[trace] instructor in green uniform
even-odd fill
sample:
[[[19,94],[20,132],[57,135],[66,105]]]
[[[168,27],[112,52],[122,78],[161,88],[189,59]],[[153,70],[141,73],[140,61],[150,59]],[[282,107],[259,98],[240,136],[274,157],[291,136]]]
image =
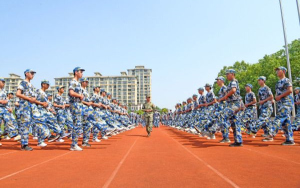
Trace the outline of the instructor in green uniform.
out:
[[[155,108],[154,104],[151,103],[151,99],[150,95],[147,95],[146,98],[146,102],[143,106],[142,109],[145,113],[144,114],[146,126],[147,134],[148,132],[148,138],[151,134],[153,125],[153,113]]]

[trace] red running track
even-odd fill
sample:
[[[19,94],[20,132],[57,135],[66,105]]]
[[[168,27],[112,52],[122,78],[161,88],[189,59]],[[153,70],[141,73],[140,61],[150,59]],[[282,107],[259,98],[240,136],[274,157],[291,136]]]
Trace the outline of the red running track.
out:
[[[42,149],[35,147],[33,152],[24,152],[19,150],[19,144],[12,141],[3,141],[0,150],[0,159],[1,163],[0,178],[1,188],[6,187],[67,187],[162,187],[223,187],[300,187],[300,134],[295,133],[296,146],[280,146],[284,139],[279,134],[272,143],[263,143],[260,136],[254,139],[244,135],[244,147],[238,148],[231,148],[226,144],[217,143],[222,138],[219,133],[216,140],[209,140],[167,127],[154,129],[151,137],[147,138],[144,128],[137,128],[106,140],[99,143],[92,143],[92,148],[87,148],[82,152],[69,152],[70,142],[64,143],[50,143],[47,147]],[[32,145],[37,143],[31,140]]]

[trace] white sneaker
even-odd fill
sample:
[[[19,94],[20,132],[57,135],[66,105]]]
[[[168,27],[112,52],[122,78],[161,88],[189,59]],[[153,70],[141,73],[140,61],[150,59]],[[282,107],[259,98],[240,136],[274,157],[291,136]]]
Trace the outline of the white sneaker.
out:
[[[101,142],[101,139],[100,141],[97,137],[95,140],[94,138],[92,142]]]
[[[64,141],[64,140],[60,138],[61,139],[56,140],[56,142],[58,142],[63,143]]]
[[[47,145],[47,144],[43,142],[39,144],[36,146],[42,147],[46,147]]]
[[[38,137],[33,137],[33,140],[38,140]]]
[[[113,133],[110,135],[115,136],[116,136],[116,133]]]
[[[5,136],[4,140],[10,140],[11,138],[9,136]]]
[[[0,143],[0,146],[2,146],[2,143]]]
[[[21,136],[19,135],[15,137],[14,140],[15,141],[17,141],[21,139]]]
[[[107,140],[109,138],[107,136],[103,136],[102,139]]]
[[[75,145],[75,146],[70,148],[71,151],[82,151],[84,150],[77,145]]]

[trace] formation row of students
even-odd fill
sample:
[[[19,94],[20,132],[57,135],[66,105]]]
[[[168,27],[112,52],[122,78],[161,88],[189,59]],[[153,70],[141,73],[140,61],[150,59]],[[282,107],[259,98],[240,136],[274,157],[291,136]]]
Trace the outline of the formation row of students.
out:
[[[97,86],[93,88],[94,93],[90,97],[86,89],[89,82],[87,78],[83,78],[84,69],[77,67],[73,70],[74,78],[70,81],[67,99],[62,96],[65,91],[65,86],[57,86],[58,93],[54,95],[54,101],[52,105],[52,96],[45,94],[50,85],[49,81],[45,80],[41,81],[41,89],[35,89],[31,82],[36,72],[28,68],[24,73],[25,79],[19,83],[16,93],[17,99],[15,105],[15,117],[13,113],[10,94],[7,98],[7,94],[4,88],[5,84],[5,80],[0,78],[0,117],[4,124],[4,133],[0,137],[5,136],[5,138],[14,138],[14,140],[20,140],[21,146],[21,150],[30,151],[33,149],[29,146],[29,132],[31,131],[34,139],[38,139],[38,146],[43,147],[47,147],[46,141],[51,142],[64,142],[64,138],[69,137],[72,141],[70,151],[82,151],[78,144],[79,137],[83,137],[81,147],[92,147],[89,143],[91,132],[93,142],[100,142],[99,135],[103,139],[108,139],[108,137],[113,136],[122,132],[135,128],[135,122],[131,122],[129,114],[127,112],[127,106],[124,105],[115,98],[111,98],[111,94]]]
[[[246,93],[244,102],[240,95],[239,81],[235,77],[236,71],[232,69],[226,70],[226,77],[229,82],[228,86],[225,86],[225,79],[222,75],[215,79],[220,87],[217,98],[211,90],[213,85],[206,84],[204,88],[200,87],[198,90],[199,96],[195,94],[185,102],[176,104],[174,113],[170,112],[162,122],[163,124],[171,126],[181,130],[197,134],[201,137],[207,137],[207,139],[215,139],[215,134],[218,130],[222,132],[223,139],[219,143],[230,143],[229,134],[231,126],[234,136],[234,143],[230,144],[231,147],[236,147],[243,146],[242,132],[244,131],[254,137],[261,128],[265,133],[261,136],[265,137],[262,141],[267,142],[273,141],[279,130],[283,130],[286,141],[281,145],[294,145],[293,131],[298,130],[300,123],[300,87],[295,87],[295,97],[292,96],[293,90],[292,84],[285,75],[288,70],[284,67],[278,67],[275,70],[279,79],[275,86],[276,94],[273,95],[272,91],[266,84],[266,76],[260,76],[257,80],[260,87],[258,91],[258,100],[252,89],[253,87],[250,83],[245,86]],[[291,120],[291,112],[296,103],[297,114],[292,124]],[[275,102],[277,109],[276,118],[272,122],[271,117],[273,111],[273,105]],[[297,78],[297,83],[300,84],[300,78]],[[259,109],[259,113],[257,116],[257,105]],[[203,94],[206,89],[206,95]]]

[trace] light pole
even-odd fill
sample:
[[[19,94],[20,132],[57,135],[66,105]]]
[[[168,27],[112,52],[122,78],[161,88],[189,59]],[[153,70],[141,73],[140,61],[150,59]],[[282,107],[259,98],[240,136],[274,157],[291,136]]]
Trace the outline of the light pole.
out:
[[[285,50],[287,61],[288,74],[291,84],[292,82],[291,69],[290,64],[289,53],[287,39],[285,25],[283,12],[281,0],[279,0],[281,14],[282,22],[283,30],[285,45]],[[295,117],[295,108],[293,105],[292,116]],[[293,95],[293,92],[292,93]]]
[[[300,24],[300,5],[298,0],[296,0],[297,7],[299,20],[299,26]]]

